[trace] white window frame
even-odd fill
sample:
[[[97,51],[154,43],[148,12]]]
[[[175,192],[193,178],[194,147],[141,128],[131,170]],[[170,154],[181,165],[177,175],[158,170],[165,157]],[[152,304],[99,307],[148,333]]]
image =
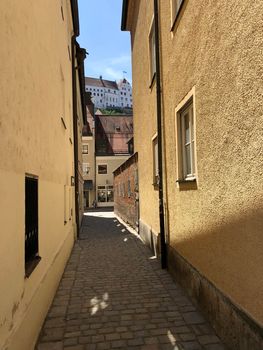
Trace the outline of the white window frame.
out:
[[[196,181],[197,177],[197,168],[196,145],[196,127],[195,104],[195,88],[193,88],[185,97],[175,109],[175,120],[176,152],[177,175],[176,177],[178,183],[186,181]],[[189,138],[190,142],[188,143],[190,150],[190,164],[191,170],[189,173],[187,170],[186,140],[185,139],[185,119],[187,112],[189,116]]]
[[[151,24],[148,37],[149,37],[149,54],[150,72],[149,70],[150,78],[150,83],[151,85],[153,81],[156,74],[156,56],[155,37],[155,24],[154,15],[151,22]]]
[[[182,161],[182,170],[184,180],[191,179],[195,179],[195,142],[194,127],[193,104],[191,100],[183,109],[179,114],[180,122],[181,143]],[[189,120],[189,140],[186,140],[186,128],[185,124],[186,118],[187,116]],[[187,159],[188,157],[187,152],[187,148],[189,148],[190,160],[190,171],[188,171]]]

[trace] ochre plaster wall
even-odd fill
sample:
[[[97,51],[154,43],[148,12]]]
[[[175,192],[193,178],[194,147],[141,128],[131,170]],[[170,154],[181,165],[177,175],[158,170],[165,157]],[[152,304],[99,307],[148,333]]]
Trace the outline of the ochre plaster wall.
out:
[[[73,140],[72,113],[72,92],[71,61],[69,54],[71,47],[72,22],[69,2],[57,0],[35,1],[29,0],[26,4],[22,1],[0,2],[0,38],[1,42],[0,51],[1,62],[0,69],[1,112],[0,117],[0,129],[1,133],[0,144],[1,159],[0,170],[0,210],[1,214],[0,255],[0,348],[13,350],[20,349],[33,349],[38,333],[58,284],[73,243],[75,227],[74,220],[74,188],[70,186],[70,178],[74,173],[73,146],[69,139]],[[39,188],[39,253],[41,261],[28,279],[25,279],[24,260],[25,216],[25,173],[38,176]],[[64,224],[64,186],[66,186],[67,197],[66,224]],[[64,21],[61,14],[61,4],[63,3]],[[62,125],[61,116],[64,119],[67,129]],[[70,211],[70,205],[73,210],[73,217]]]
[[[252,2],[231,0],[198,2],[191,0],[186,0],[172,32],[170,1],[159,1],[160,9],[161,62],[164,134],[166,193],[165,197],[166,219],[168,226],[168,244],[175,249],[203,275],[236,304],[259,323],[263,324],[263,309],[261,303],[263,296],[263,257],[262,253],[263,211],[262,199],[263,191],[262,171],[263,167],[262,139],[263,125],[263,112],[262,103],[263,87],[262,83],[263,69],[262,57],[263,49],[262,24],[263,2],[259,0]],[[141,0],[130,3],[127,24],[131,32],[133,75],[134,127],[135,150],[139,152],[140,216],[144,222],[158,230],[158,198],[152,187],[152,161],[151,138],[156,131],[156,114],[155,85],[150,90],[148,40],[151,20],[153,15],[153,1]],[[195,186],[177,184],[175,110],[190,91],[194,91],[196,126],[197,181]]]
[[[136,30],[131,31],[132,51],[133,83],[133,102],[134,124],[134,144],[135,152],[139,152],[138,162],[139,176],[140,218],[151,230],[157,234],[159,230],[158,191],[154,190],[153,183],[153,162],[152,137],[157,133],[156,110],[156,101],[155,84],[150,88],[151,81],[149,63],[149,50],[148,41],[153,15],[153,2],[143,0],[137,3],[137,8],[138,14]]]
[[[236,304],[258,321],[263,323],[263,310],[261,301],[263,297],[263,242],[262,238],[263,226],[263,207],[262,203],[263,187],[262,175],[263,163],[262,143],[263,121],[262,95],[263,91],[262,79],[263,71],[262,55],[263,51],[262,23],[263,3],[259,0],[252,2],[231,0],[198,2],[187,0],[177,21],[175,28],[171,33],[170,1],[160,1],[161,45],[163,108],[165,127],[165,136],[167,177],[167,197],[169,213],[169,244],[181,254],[202,274],[211,281]],[[175,109],[194,86],[195,90],[196,138],[197,172],[197,189],[179,185],[175,182],[178,177],[176,159]]]

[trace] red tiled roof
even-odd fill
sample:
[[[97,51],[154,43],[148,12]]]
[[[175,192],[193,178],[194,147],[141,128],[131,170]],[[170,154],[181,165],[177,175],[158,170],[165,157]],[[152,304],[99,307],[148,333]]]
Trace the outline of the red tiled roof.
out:
[[[112,81],[108,80],[100,79],[89,77],[85,77],[85,85],[92,86],[100,88],[108,88],[118,90],[118,87],[116,81]]]
[[[113,154],[124,153],[129,153],[128,146],[127,142],[130,140],[133,135],[133,117],[130,115],[96,115],[96,140],[104,140],[106,148],[105,153]]]

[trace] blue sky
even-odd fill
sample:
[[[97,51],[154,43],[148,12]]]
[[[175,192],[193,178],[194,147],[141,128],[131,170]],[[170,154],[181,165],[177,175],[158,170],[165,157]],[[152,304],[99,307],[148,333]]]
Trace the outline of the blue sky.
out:
[[[85,75],[99,78],[100,75],[109,80],[117,80],[123,78],[123,71],[126,71],[125,77],[131,82],[130,34],[127,32],[122,32],[120,28],[121,24],[122,0],[78,0],[79,7],[80,27],[80,37],[78,37],[78,41],[82,47],[86,48],[89,53],[85,61]]]

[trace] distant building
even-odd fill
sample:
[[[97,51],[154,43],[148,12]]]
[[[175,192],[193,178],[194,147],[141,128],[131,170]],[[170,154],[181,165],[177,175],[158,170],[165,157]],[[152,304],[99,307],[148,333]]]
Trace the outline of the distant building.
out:
[[[84,209],[91,207],[95,199],[95,148],[94,125],[94,106],[92,102],[90,97],[90,93],[86,93],[86,107],[87,125],[84,125],[83,129],[82,138],[82,154],[83,164],[82,162],[83,178],[84,182],[83,187],[83,202]]]
[[[96,159],[95,157],[96,169],[96,200],[98,206],[114,206],[113,175],[113,171],[119,167],[122,163],[128,159],[130,155],[129,150],[129,142],[133,136],[133,115],[107,115],[95,114],[95,151]]]
[[[91,94],[92,101],[97,109],[98,108],[132,108],[132,88],[129,82],[124,78],[117,82],[103,79],[101,75],[99,79],[90,77],[85,77],[85,88],[86,92],[90,92]]]
[[[123,163],[114,171],[114,212],[138,231],[139,219],[139,201],[138,162],[138,153],[135,153],[130,157]]]

